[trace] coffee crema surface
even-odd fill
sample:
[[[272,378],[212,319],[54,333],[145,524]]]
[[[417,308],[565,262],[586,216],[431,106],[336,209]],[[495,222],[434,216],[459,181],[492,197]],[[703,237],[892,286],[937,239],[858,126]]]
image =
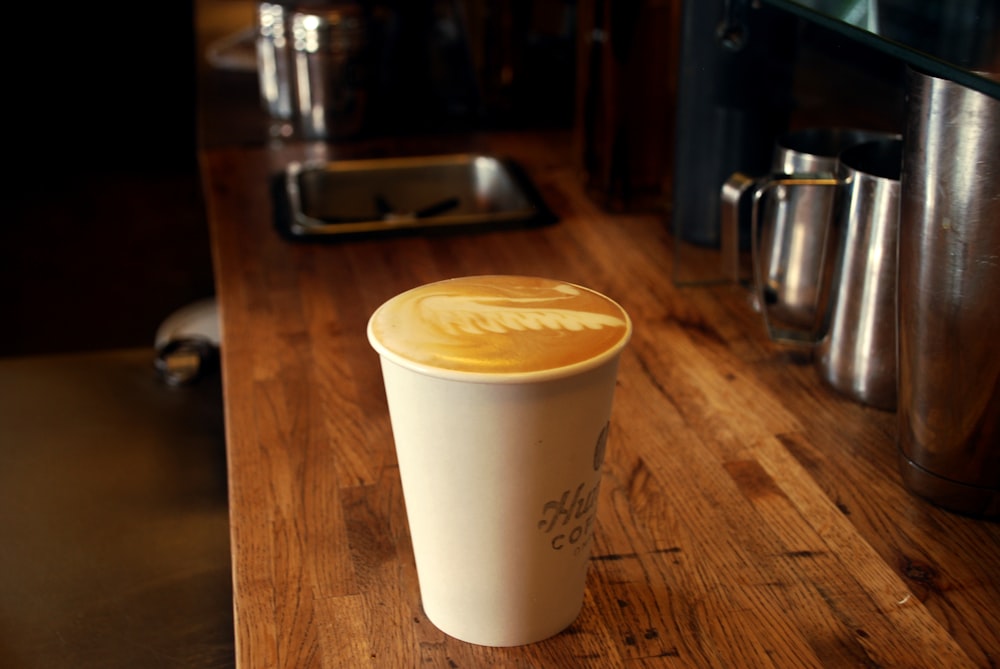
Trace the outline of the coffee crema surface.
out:
[[[368,327],[369,340],[381,354],[433,369],[483,374],[527,374],[561,369],[602,359],[621,350],[631,334],[631,322],[621,306],[597,292],[577,285],[546,278],[500,275],[456,278],[420,286],[391,298],[372,315]]]

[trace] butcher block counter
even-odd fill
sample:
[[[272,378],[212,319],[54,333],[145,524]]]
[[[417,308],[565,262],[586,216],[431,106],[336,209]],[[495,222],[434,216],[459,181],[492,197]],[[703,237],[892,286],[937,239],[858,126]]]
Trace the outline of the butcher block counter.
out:
[[[915,498],[902,487],[897,469],[894,415],[855,403],[822,385],[806,351],[771,343],[744,287],[733,284],[679,286],[672,281],[673,247],[664,215],[608,213],[590,199],[574,166],[572,136],[548,131],[463,137],[462,149],[510,157],[523,166],[558,221],[538,227],[313,243],[286,240],[275,231],[268,180],[289,161],[312,155],[340,159],[335,147],[300,145],[206,147],[201,155],[221,317],[237,659],[239,667],[618,667],[996,667],[1000,661],[1000,529],[996,523],[959,516]],[[378,359],[365,338],[366,319],[383,300],[416,285],[463,274],[514,273],[556,278],[589,286],[618,300],[634,320],[634,335],[621,361],[584,604],[576,623],[559,635],[534,645],[502,649],[475,646],[449,638],[427,621],[422,609]]]

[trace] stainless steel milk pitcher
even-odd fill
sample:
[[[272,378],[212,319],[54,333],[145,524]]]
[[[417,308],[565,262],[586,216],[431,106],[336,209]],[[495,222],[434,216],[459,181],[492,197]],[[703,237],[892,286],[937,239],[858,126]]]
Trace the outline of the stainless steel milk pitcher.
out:
[[[835,389],[861,403],[885,410],[896,409],[896,331],[895,314],[897,233],[899,216],[899,182],[902,146],[900,138],[866,142],[847,149],[839,156],[835,185],[836,199],[829,238],[825,242],[826,251],[821,254],[818,302],[822,318],[815,354],[815,365],[821,378]],[[759,301],[767,299],[763,287],[764,264],[760,259],[756,215],[752,221],[752,245]],[[787,179],[773,187],[795,188],[797,179]],[[799,181],[810,187],[826,181],[807,178]],[[765,189],[758,189],[754,200],[762,198]]]
[[[899,375],[898,440],[903,481],[911,491],[951,510],[977,515],[1000,515],[1000,101],[957,84],[910,69],[906,77],[907,104],[898,263]]]
[[[874,132],[868,142],[850,143],[834,157],[810,155],[778,168],[785,172],[754,181],[751,209],[751,243],[754,291],[768,334],[775,341],[811,345],[819,376],[835,389],[864,404],[891,411],[896,407],[896,335],[895,312],[896,270],[896,240],[899,211],[899,180],[902,148],[900,136]]]
[[[893,138],[891,134],[863,129],[819,127],[800,129],[785,134],[775,142],[770,175],[756,178],[739,173],[732,174],[723,187],[721,197],[722,250],[725,264],[724,274],[731,279],[740,279],[738,232],[742,225],[738,219],[749,217],[739,201],[766,186],[769,196],[764,202],[759,221],[758,259],[762,275],[759,285],[764,294],[761,306],[770,335],[777,340],[816,341],[822,326],[821,283],[829,233],[832,224],[835,192],[832,188],[808,188],[803,185],[835,186],[838,158],[844,150],[867,141]],[[794,188],[786,181],[775,180],[794,178]]]

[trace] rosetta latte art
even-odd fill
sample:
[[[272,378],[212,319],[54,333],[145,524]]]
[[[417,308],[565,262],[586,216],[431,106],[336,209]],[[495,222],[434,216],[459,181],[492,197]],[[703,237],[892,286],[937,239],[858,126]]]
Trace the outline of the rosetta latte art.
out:
[[[411,361],[440,368],[472,372],[519,373],[554,369],[586,361],[620,345],[629,332],[628,319],[621,307],[601,294],[571,284],[531,277],[489,276],[455,279],[422,286],[395,297],[380,308],[372,319],[371,333],[386,348]]]
[[[422,314],[428,323],[433,325],[449,335],[494,333],[498,334],[529,330],[559,330],[578,331],[588,329],[596,330],[605,327],[622,327],[623,319],[599,313],[551,308],[544,309],[537,306],[539,302],[552,302],[547,298],[471,298],[451,296],[434,296],[421,301]],[[573,287],[564,285],[560,289]]]

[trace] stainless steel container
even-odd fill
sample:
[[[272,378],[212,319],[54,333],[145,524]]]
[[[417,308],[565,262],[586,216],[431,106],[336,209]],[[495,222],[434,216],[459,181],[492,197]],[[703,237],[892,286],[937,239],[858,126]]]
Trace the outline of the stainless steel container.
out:
[[[870,141],[850,148],[841,153],[838,174],[843,181],[840,205],[842,212],[835,220],[836,245],[824,334],[816,352],[816,366],[821,377],[834,388],[862,403],[885,410],[895,410],[897,401],[897,332],[895,318],[897,270],[897,236],[899,217],[902,142],[899,138]]]
[[[364,17],[359,5],[344,3],[293,12],[291,20],[299,129],[303,137],[309,139],[324,139],[353,136],[362,130],[367,103]]]
[[[288,9],[284,5],[270,2],[258,2],[256,16],[257,28],[256,49],[260,95],[264,108],[273,119],[289,122],[293,119],[292,59],[291,43],[287,20]]]
[[[899,383],[898,440],[903,481],[912,492],[948,509],[973,515],[1000,516],[1000,100],[912,69],[907,72],[907,117],[901,183],[902,195],[898,261]]]

